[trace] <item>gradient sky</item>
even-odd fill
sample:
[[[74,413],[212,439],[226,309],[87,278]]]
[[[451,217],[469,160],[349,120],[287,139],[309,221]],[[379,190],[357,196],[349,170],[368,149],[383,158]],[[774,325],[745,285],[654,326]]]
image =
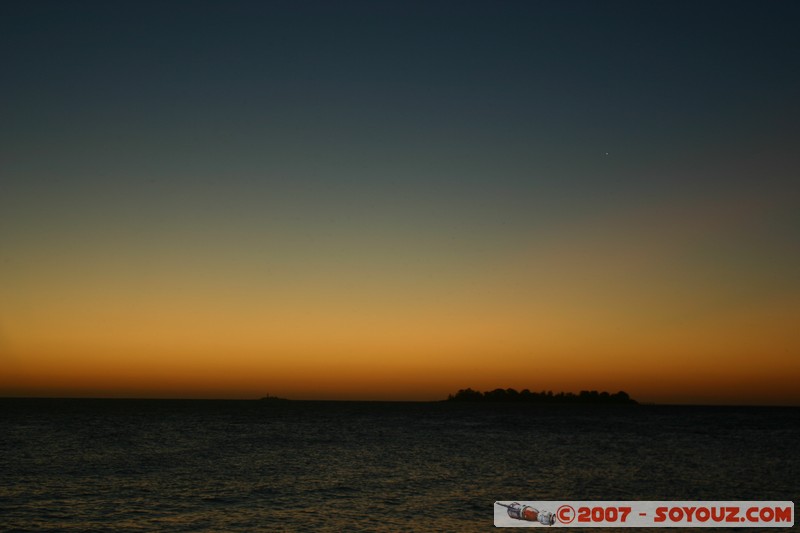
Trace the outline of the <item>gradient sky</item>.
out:
[[[439,399],[458,389],[625,390],[641,401],[686,403],[800,404],[800,34],[800,3],[787,1],[427,2],[46,2],[25,0],[0,3],[0,396],[284,397],[318,399]]]

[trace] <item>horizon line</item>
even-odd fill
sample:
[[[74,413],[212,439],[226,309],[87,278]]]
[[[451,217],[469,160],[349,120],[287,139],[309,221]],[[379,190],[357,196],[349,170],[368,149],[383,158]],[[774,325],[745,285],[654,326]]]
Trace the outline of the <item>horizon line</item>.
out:
[[[556,403],[552,404],[525,402],[503,402],[481,401],[471,402],[467,401],[451,402],[446,398],[438,400],[392,400],[370,399],[297,399],[273,397],[259,398],[231,398],[209,397],[205,398],[187,397],[145,397],[123,396],[119,397],[97,396],[0,396],[0,401],[9,400],[97,400],[120,401],[219,401],[242,402],[261,402],[268,403],[273,400],[284,402],[291,402],[360,403],[455,403],[460,405],[467,404],[500,404],[505,405],[510,404],[540,406],[577,406],[598,405],[613,406],[618,404],[566,403]],[[641,406],[676,407],[731,407],[800,408],[800,404],[751,404],[697,403],[671,403],[643,402],[639,401],[636,405]]]

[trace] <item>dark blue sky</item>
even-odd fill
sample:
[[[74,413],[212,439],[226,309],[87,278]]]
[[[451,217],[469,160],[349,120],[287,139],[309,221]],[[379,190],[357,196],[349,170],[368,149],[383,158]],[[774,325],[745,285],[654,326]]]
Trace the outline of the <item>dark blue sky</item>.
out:
[[[252,159],[254,152],[291,165],[306,152],[337,165],[342,158],[428,162],[440,180],[463,171],[484,164],[492,179],[530,181],[531,170],[545,163],[564,170],[581,186],[602,182],[602,189],[616,185],[573,164],[598,165],[593,158],[606,152],[639,164],[667,164],[687,158],[734,157],[733,151],[788,149],[796,142],[800,86],[798,10],[795,2],[397,2],[250,2],[84,3],[21,2],[4,4],[2,22],[4,147],[14,154],[35,153],[44,143],[93,151],[93,158],[138,149],[142,158],[159,161],[217,151],[219,164],[230,166],[227,157]],[[619,185],[625,187],[642,178],[634,175]],[[74,152],[69,159],[90,158]]]

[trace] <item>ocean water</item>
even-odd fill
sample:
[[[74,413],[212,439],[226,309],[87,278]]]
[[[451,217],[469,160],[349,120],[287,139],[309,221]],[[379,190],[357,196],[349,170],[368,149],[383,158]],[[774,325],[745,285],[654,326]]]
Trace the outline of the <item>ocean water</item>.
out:
[[[796,500],[800,490],[800,408],[636,406],[539,406],[519,404],[113,400],[39,400],[5,399],[0,400],[0,530],[40,531],[89,530],[261,531],[302,530],[341,531],[483,531],[493,527],[493,503],[498,500]]]

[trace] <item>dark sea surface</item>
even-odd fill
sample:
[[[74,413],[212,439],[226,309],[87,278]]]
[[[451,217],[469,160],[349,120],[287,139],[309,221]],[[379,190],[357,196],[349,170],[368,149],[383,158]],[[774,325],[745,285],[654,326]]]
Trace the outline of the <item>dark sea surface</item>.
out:
[[[147,530],[272,531],[289,530],[482,531],[493,527],[493,503],[498,500],[796,500],[800,490],[800,408],[652,406],[540,406],[520,404],[120,400],[45,400],[1,399],[0,404],[0,530]]]

